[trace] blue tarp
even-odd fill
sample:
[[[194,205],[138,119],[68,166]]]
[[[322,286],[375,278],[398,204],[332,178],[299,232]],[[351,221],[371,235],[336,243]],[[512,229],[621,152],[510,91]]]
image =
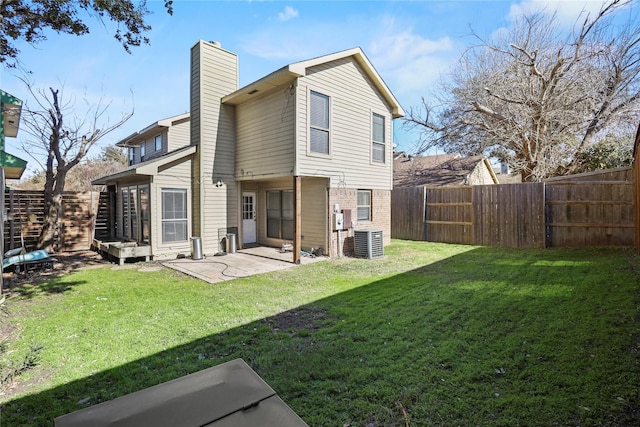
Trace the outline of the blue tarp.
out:
[[[45,250],[36,250],[27,253],[11,256],[3,260],[3,271],[8,267],[14,265],[19,265],[41,261],[48,259],[50,257],[49,253]]]

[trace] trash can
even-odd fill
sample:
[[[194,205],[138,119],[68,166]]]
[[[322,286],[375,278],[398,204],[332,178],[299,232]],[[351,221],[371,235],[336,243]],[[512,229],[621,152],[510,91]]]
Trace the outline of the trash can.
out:
[[[230,233],[226,235],[226,252],[230,254],[236,253],[236,245],[235,234]]]
[[[191,237],[192,245],[192,249],[191,256],[193,260],[202,260],[203,258],[202,241],[200,237]]]

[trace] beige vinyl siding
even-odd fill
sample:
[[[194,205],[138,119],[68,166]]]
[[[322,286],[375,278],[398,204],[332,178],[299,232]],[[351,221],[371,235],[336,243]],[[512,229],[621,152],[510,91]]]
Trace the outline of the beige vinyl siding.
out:
[[[186,146],[190,145],[190,123],[189,119],[184,119],[179,121],[174,122],[170,128],[168,128],[167,133],[163,135],[163,148],[162,152],[166,153]]]
[[[237,226],[237,189],[233,181],[235,161],[235,122],[234,106],[221,106],[220,101],[222,97],[236,90],[238,85],[237,64],[237,56],[203,40],[192,48],[191,143],[198,146],[193,173],[193,233],[202,239],[204,253],[218,252],[218,229]],[[214,186],[219,178],[226,184],[221,187]]]
[[[153,182],[150,187],[151,203],[150,217],[151,229],[151,242],[153,255],[160,258],[173,257],[179,253],[190,254],[190,240],[183,242],[172,242],[168,244],[163,244],[162,239],[162,188],[181,189],[187,190],[187,214],[188,222],[187,229],[188,237],[191,237],[192,223],[191,225],[192,196],[191,179],[192,161],[191,157],[186,157],[170,164],[163,166],[154,177]]]
[[[345,185],[351,188],[392,189],[392,120],[390,111],[383,98],[370,83],[358,64],[349,57],[317,66],[307,71],[307,76],[300,78],[297,93],[298,114],[297,139],[297,156],[298,174],[303,175],[323,175],[331,177],[331,186]],[[311,90],[330,96],[330,159],[307,154],[307,147],[309,124],[307,119],[308,109],[308,95]],[[385,164],[372,162],[371,157],[372,135],[372,117],[374,113],[385,116]]]
[[[286,87],[281,87],[270,93],[254,100],[238,105],[236,110],[237,126],[237,152],[236,175],[238,179],[262,179],[266,178],[291,175],[294,167],[294,124],[295,94]]]
[[[301,244],[303,249],[308,250],[312,248],[322,247],[326,254],[328,249],[327,238],[328,232],[327,228],[328,222],[327,189],[329,184],[328,180],[324,178],[302,178],[301,182],[302,194],[302,222],[301,231],[302,237]]]

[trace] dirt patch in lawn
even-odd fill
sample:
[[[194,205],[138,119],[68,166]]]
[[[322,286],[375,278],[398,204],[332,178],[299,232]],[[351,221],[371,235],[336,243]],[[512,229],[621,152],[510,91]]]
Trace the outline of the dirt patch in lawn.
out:
[[[324,308],[316,306],[306,306],[290,310],[263,320],[274,332],[285,332],[296,333],[304,330],[308,331],[320,329],[321,327],[325,326],[327,321],[333,319]]]

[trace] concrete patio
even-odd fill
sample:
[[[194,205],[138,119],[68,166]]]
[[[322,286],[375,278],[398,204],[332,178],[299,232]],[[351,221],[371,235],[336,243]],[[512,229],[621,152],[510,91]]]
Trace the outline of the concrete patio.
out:
[[[292,252],[282,252],[277,248],[259,246],[240,250],[235,253],[222,256],[207,256],[203,259],[197,260],[186,258],[163,261],[162,265],[210,283],[216,283],[273,271],[294,267]],[[326,257],[317,257],[303,256],[300,261],[301,265],[317,262],[330,259]]]

